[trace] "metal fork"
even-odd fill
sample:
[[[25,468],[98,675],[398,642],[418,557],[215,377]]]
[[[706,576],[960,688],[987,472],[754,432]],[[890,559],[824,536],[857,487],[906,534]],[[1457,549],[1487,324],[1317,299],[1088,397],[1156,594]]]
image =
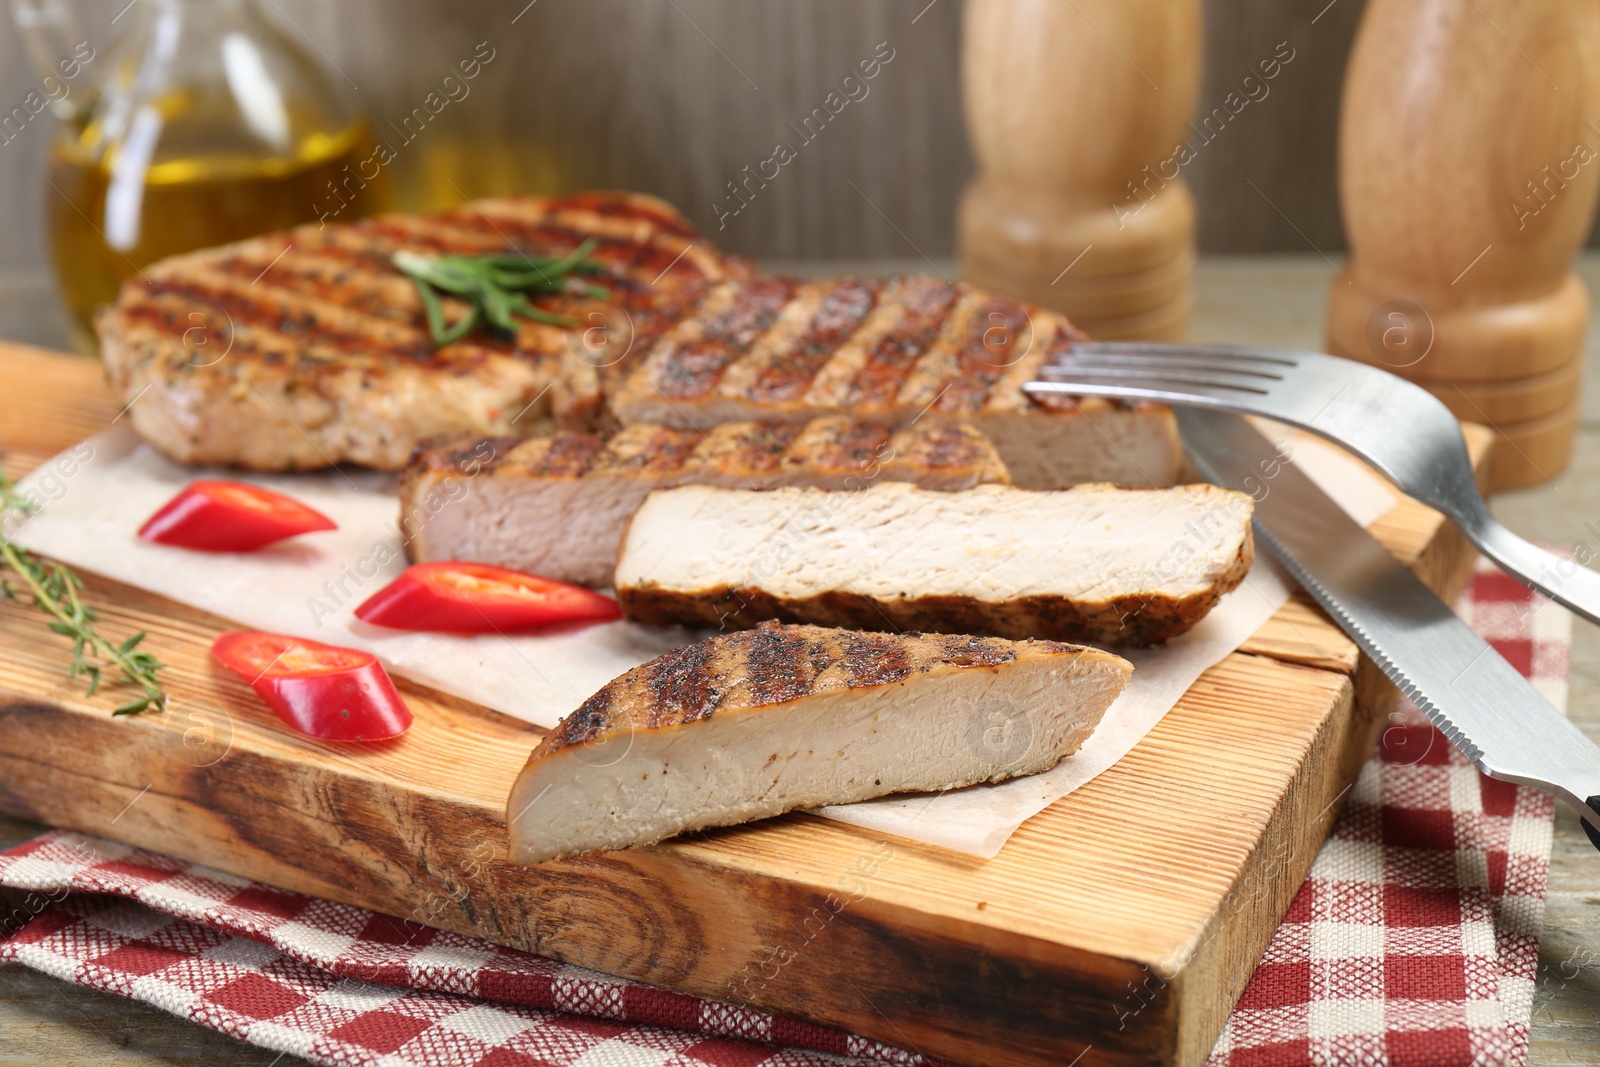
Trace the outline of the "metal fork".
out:
[[[1377,368],[1327,355],[1269,348],[1177,345],[1141,342],[1081,342],[1050,360],[1040,371],[1041,380],[1023,384],[1028,393],[1084,395],[1147,400],[1258,415],[1309,430],[1354,453],[1392,480],[1405,494],[1443,512],[1487,556],[1508,573],[1591,622],[1600,625],[1600,574],[1539,548],[1508,530],[1492,516],[1479,492],[1458,422],[1442,403],[1419,386]]]

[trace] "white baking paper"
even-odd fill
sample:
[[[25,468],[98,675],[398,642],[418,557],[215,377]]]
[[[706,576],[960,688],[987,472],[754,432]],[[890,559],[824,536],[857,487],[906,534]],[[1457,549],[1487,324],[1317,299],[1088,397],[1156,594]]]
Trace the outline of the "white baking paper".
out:
[[[172,463],[124,428],[113,428],[61,454],[25,478],[18,488],[42,506],[13,536],[22,545],[73,566],[184,602],[249,627],[370,650],[398,675],[548,728],[617,675],[697,636],[693,632],[616,623],[536,636],[451,636],[395,632],[368,626],[353,618],[353,608],[402,571],[395,478],[383,473],[342,471],[277,476],[202,471]],[[1247,581],[1223,600],[1197,628],[1160,648],[1122,653],[1136,664],[1133,680],[1081,751],[1044,774],[932,796],[895,797],[819,810],[818,815],[983,857],[993,856],[1021,822],[1110,767],[1148,733],[1202,672],[1231,653],[1288,599],[1290,584],[1269,560],[1259,559]],[[332,518],[340,528],[247,554],[212,555],[143,542],[135,536],[140,524],[189,482],[201,476],[231,477],[286,492]],[[1397,498],[1388,486],[1346,455],[1312,438],[1293,436],[1294,460],[1365,526],[1388,510]]]

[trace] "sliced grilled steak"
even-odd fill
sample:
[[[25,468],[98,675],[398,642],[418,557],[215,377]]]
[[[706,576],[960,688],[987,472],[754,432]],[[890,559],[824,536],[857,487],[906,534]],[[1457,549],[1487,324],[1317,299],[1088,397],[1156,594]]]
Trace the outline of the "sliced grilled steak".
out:
[[[800,808],[852,802],[894,792],[939,790],[1043,771],[1079,748],[1128,681],[1132,665],[1107,652],[1050,642],[1016,642],[982,637],[868,634],[806,626],[784,626],[723,635],[674,650],[617,678],[570,715],[536,748],[512,789],[507,816],[512,861],[533,864],[561,856],[649,844],[685,831],[736,824]]]
[[[829,416],[803,424],[726,423],[705,432],[638,425],[624,428],[608,440],[597,434],[570,432],[524,440],[487,438],[462,440],[420,451],[401,478],[401,521],[413,560],[459,559],[498,564],[592,586],[610,586],[623,526],[651,490],[687,483],[753,489],[806,485],[855,490],[877,481],[907,481],[932,489],[960,489],[1007,481],[1005,469],[984,437],[965,423],[926,421],[900,431]]]
[[[969,286],[919,276],[883,279],[843,278],[813,281],[760,277],[729,280],[711,288],[698,312],[642,348],[606,394],[611,414],[623,423],[649,423],[688,429],[733,420],[803,421],[817,415],[845,413],[864,421],[899,424],[920,418],[969,420],[993,441],[1017,486],[1048,489],[1097,480],[1135,486],[1164,486],[1177,480],[1182,454],[1170,410],[1090,398],[1041,404],[1020,390],[1047,358],[1085,337],[1061,316],[1042,309],[1018,305]]]
[[[588,193],[565,197],[481,201],[435,216],[390,216],[326,227],[313,225],[162,261],[125,284],[116,304],[102,311],[97,324],[110,381],[127,404],[135,430],[175,460],[271,470],[316,468],[347,461],[385,469],[400,468],[421,439],[446,435],[526,433],[552,412],[578,421],[592,416],[596,405],[576,330],[524,321],[514,339],[479,332],[437,351],[432,349],[416,289],[388,261],[393,252],[566,254],[592,236],[601,242],[592,256],[606,271],[595,279],[631,325],[635,344],[648,345],[653,335],[689,315],[712,281],[749,273],[748,263],[715,251],[674,209],[654,198],[628,193]],[[558,314],[593,314],[588,299],[559,293],[534,302]],[[452,318],[466,309],[452,299],[445,306]]]
[[[762,494],[694,485],[657,491],[634,513],[619,551],[614,585],[625,616],[646,622],[746,627],[768,619],[885,630],[906,629],[1141,645],[1162,641],[1187,631],[1244,578],[1253,557],[1250,496],[1205,484],[1161,490],[1126,490],[1098,484],[1051,492],[992,486],[942,494],[892,482],[853,493],[791,488]]]

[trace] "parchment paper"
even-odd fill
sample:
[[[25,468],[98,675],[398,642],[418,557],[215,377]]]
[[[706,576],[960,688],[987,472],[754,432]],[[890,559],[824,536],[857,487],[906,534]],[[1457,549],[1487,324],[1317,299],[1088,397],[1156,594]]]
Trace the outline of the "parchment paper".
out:
[[[453,636],[401,633],[366,626],[352,616],[353,608],[404,569],[393,475],[345,471],[279,476],[202,471],[171,463],[121,426],[93,437],[42,465],[19,485],[42,509],[12,533],[17,543],[71,565],[190,604],[250,628],[285,633],[373,651],[393,673],[549,728],[615,676],[699,635],[692,632],[617,623],[540,636]],[[1250,577],[1191,632],[1158,649],[1122,653],[1135,663],[1134,679],[1082,750],[1045,774],[933,796],[894,797],[818,810],[819,815],[979,856],[992,857],[1021,822],[1110,767],[1156,724],[1203,671],[1232,652],[1286,601],[1290,586],[1270,560],[1258,559]],[[139,525],[187,483],[202,476],[235,477],[289,493],[332,518],[340,528],[249,554],[212,555],[147,543],[135,537]],[[1396,497],[1388,486],[1344,454],[1308,437],[1294,436],[1294,460],[1364,525],[1393,507]]]

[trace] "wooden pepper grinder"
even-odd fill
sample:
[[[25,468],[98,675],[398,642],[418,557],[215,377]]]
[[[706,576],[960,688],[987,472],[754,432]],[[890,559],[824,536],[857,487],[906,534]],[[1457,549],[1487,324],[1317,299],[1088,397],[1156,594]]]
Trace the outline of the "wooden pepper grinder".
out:
[[[1427,387],[1461,419],[1493,425],[1502,437],[1491,475],[1492,488],[1541,483],[1565,467],[1573,445],[1589,300],[1570,263],[1592,224],[1600,180],[1600,6],[1589,0],[1368,0],[1346,74],[1339,143],[1341,202],[1352,257],[1329,291],[1327,350],[1383,367]]]
[[[967,0],[963,40],[963,82],[967,126],[980,171],[966,190],[958,213],[958,249],[963,277],[975,284],[1060,311],[1099,338],[1180,339],[1186,335],[1193,302],[1196,209],[1175,155],[1194,105],[1200,68],[1200,0]]]

